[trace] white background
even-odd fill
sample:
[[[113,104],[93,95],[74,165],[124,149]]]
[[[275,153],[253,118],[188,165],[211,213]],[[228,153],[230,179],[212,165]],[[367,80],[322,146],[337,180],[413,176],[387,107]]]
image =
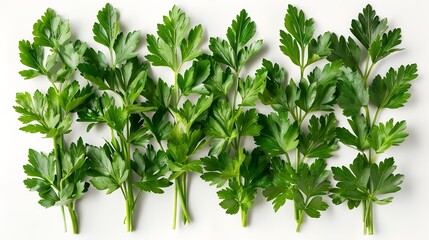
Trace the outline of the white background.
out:
[[[124,202],[119,192],[109,195],[92,188],[78,203],[78,211],[81,235],[74,236],[70,233],[63,233],[62,222],[59,208],[44,209],[37,204],[38,195],[26,189],[22,182],[25,178],[22,167],[27,161],[27,149],[32,148],[46,152],[52,149],[52,142],[36,134],[28,134],[17,130],[21,125],[17,119],[18,115],[12,109],[16,92],[45,89],[49,86],[43,78],[25,81],[17,73],[24,68],[19,62],[18,41],[22,39],[32,39],[32,24],[50,7],[63,17],[70,20],[74,36],[97,48],[102,48],[92,40],[92,26],[98,11],[105,5],[105,1],[23,1],[15,0],[1,3],[0,74],[0,143],[0,239],[8,240],[17,239],[116,239],[316,239],[382,239],[390,240],[413,239],[429,239],[428,175],[429,165],[428,159],[429,133],[427,122],[429,82],[425,79],[429,72],[427,63],[429,30],[427,12],[429,4],[418,0],[396,1],[370,1],[378,14],[389,19],[390,27],[402,27],[404,50],[376,67],[375,72],[384,74],[388,67],[417,62],[420,76],[412,85],[412,96],[406,107],[398,110],[387,110],[382,113],[381,121],[394,117],[398,120],[407,119],[410,136],[400,147],[393,148],[382,156],[395,156],[399,171],[407,176],[401,190],[390,205],[375,207],[375,237],[362,237],[361,209],[349,211],[345,205],[335,206],[330,202],[330,208],[318,219],[307,219],[299,234],[295,233],[292,204],[288,203],[277,213],[273,213],[271,205],[259,194],[249,217],[249,227],[242,229],[239,215],[228,215],[219,207],[215,189],[195,175],[190,180],[189,204],[193,223],[184,227],[180,223],[175,231],[171,229],[173,206],[173,188],[167,189],[164,195],[145,194],[135,215],[135,233],[125,233],[125,227],[122,223],[124,215]],[[240,10],[245,8],[257,25],[257,38],[264,39],[264,50],[247,70],[250,75],[258,67],[263,56],[279,63],[289,71],[291,76],[296,78],[296,73],[290,61],[279,51],[279,29],[283,29],[283,20],[288,4],[293,4],[315,19],[317,34],[328,31],[349,35],[350,21],[363,9],[367,2],[338,0],[334,1],[224,0],[140,1],[110,1],[120,12],[121,27],[125,31],[140,29],[143,35],[156,32],[156,25],[175,3],[182,8],[191,19],[193,25],[201,23],[205,30],[203,47],[207,52],[208,36],[225,37],[226,30]],[[103,132],[84,133],[84,125],[74,124],[75,132],[68,137],[73,140],[82,135],[85,141],[94,144],[101,144]],[[349,165],[356,153],[341,146],[341,150],[329,161],[330,165]],[[140,57],[146,54],[146,45],[144,41],[140,51]],[[166,70],[158,67],[153,73],[158,74]],[[172,75],[163,74],[169,82]]]

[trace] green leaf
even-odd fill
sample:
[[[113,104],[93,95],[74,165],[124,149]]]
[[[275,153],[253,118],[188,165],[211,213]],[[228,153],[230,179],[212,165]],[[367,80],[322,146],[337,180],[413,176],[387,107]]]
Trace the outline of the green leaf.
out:
[[[202,116],[207,110],[211,105],[213,101],[213,96],[209,95],[211,96],[201,96],[197,101],[195,105],[193,104],[188,100],[183,104],[183,108],[176,110],[174,110],[174,114],[177,119],[181,119],[179,121],[187,128],[185,129],[190,129],[193,124],[198,120],[200,120]]]
[[[181,52],[182,62],[187,62],[192,60],[198,57],[202,52],[202,50],[198,48],[202,40],[202,34],[203,30],[201,25],[197,25],[197,26],[190,30],[187,38],[186,38],[181,42],[180,47]]]
[[[141,190],[148,192],[152,192],[160,194],[164,192],[162,189],[167,187],[172,184],[164,177],[168,171],[167,160],[168,160],[167,156],[164,152],[160,151],[155,151],[152,145],[148,145],[146,149],[146,153],[144,155],[136,149],[133,155],[134,160],[132,163],[132,167],[135,172],[141,177],[141,180],[135,183],[136,187],[137,187]]]
[[[61,106],[64,110],[66,114],[70,112],[74,111],[81,107],[82,104],[86,103],[87,99],[94,93],[92,87],[88,84],[83,88],[81,89],[78,82],[74,81],[68,85],[62,90],[60,95],[59,97],[59,101]]]
[[[355,159],[351,165],[350,163],[350,168],[344,167],[332,167],[332,170],[334,179],[338,181],[334,190],[334,192],[338,194],[342,197],[350,201],[357,201],[359,202],[365,200],[370,196],[370,192],[367,188],[370,177],[370,165],[368,164],[368,160],[365,155],[359,154]],[[334,201],[335,204],[339,204],[343,201]]]
[[[229,143],[230,142],[239,135],[234,124],[236,120],[234,115],[233,117],[233,112],[232,108],[229,103],[224,100],[219,100],[214,106],[206,125],[206,130],[208,135],[217,138],[227,139]]]
[[[250,58],[260,51],[263,42],[261,39],[251,43],[248,42],[254,37],[256,30],[256,26],[255,24],[248,15],[246,11],[243,9],[232,22],[231,26],[227,29],[227,36],[228,42],[219,38],[210,38],[210,43],[209,48],[213,53],[213,58],[220,63],[225,64],[233,69],[236,73],[241,71],[241,70]]]
[[[317,159],[314,163],[309,166],[305,163],[300,166],[300,175],[298,185],[299,189],[304,193],[307,199],[309,199],[315,196],[322,196],[327,194],[330,188],[330,182],[328,178],[329,176],[329,172],[326,168],[327,164],[323,159]]]
[[[360,66],[361,49],[351,37],[347,39],[343,36],[338,37],[334,32],[331,36],[331,54],[326,59],[331,62],[337,61],[341,61],[345,66],[350,68],[354,71],[360,71],[359,64]]]
[[[55,160],[56,162],[54,153],[47,155],[38,152],[32,149],[30,149],[28,153],[28,158],[29,164],[24,165],[24,170],[25,172],[28,176],[37,177],[45,180],[51,184],[54,184],[54,182],[56,175]]]
[[[120,108],[113,105],[110,105],[105,112],[103,118],[106,123],[112,128],[116,131],[120,133],[123,133],[129,116],[126,110],[127,109]]]
[[[298,9],[289,3],[287,13],[284,20],[284,24],[288,32],[290,33],[300,46],[302,48],[308,45],[313,36],[315,28],[314,27],[314,22],[312,18],[306,19],[304,12],[302,10],[298,11]]]
[[[409,92],[411,86],[410,82],[418,77],[416,64],[410,64],[412,65],[402,66],[397,70],[390,68],[385,77],[381,78],[378,74],[373,81],[369,89],[370,101],[375,104],[379,108],[390,108],[392,109],[402,107],[408,100],[411,95]]]
[[[377,36],[374,41],[371,45],[368,51],[371,57],[372,62],[375,63],[386,57],[392,53],[403,50],[399,48],[395,48],[401,43],[401,29],[397,28],[382,35]]]
[[[222,63],[230,67],[235,70],[237,69],[237,62],[235,54],[234,56],[234,51],[233,49],[227,41],[219,38],[210,38],[210,41],[209,48],[213,53],[213,57],[217,62]]]
[[[210,74],[210,62],[206,60],[201,61],[195,61],[192,66],[192,67],[185,71],[184,76],[178,74],[178,80],[177,84],[183,95],[187,96],[192,93],[196,93],[204,95],[210,94],[205,87],[204,83],[208,78]]]
[[[316,41],[316,39],[312,39],[309,44],[308,51],[308,59],[306,65],[307,66],[324,58],[325,58],[331,54],[330,43],[331,45],[331,35],[328,31],[318,37]]]
[[[47,75],[48,73],[43,63],[44,59],[43,47],[39,46],[34,45],[36,44],[31,44],[30,42],[25,40],[20,40],[19,45],[20,55],[19,53],[21,63],[26,66],[31,68],[31,69],[19,71],[20,75],[26,79],[34,78],[40,75]]]
[[[169,166],[171,171],[175,172],[182,168],[184,164],[188,162],[188,157],[194,154],[200,150],[205,144],[204,135],[202,130],[197,127],[189,130],[189,132],[185,133],[182,127],[178,124],[176,124],[171,132],[171,136],[166,143],[168,148],[167,153],[169,160]],[[193,171],[202,172],[202,168],[199,166],[200,162],[196,160],[197,166],[189,165],[196,167]]]
[[[177,59],[173,50],[168,44],[163,41],[163,39],[158,38],[158,39],[153,35],[147,34],[148,49],[151,54],[147,55],[146,54],[146,59],[150,62],[151,62],[153,66],[166,66],[171,68],[172,69],[176,69],[178,64]]]
[[[236,124],[238,131],[240,136],[258,136],[262,128],[263,127],[258,124],[258,114],[256,110],[257,109],[251,109],[249,110],[241,113],[237,119]]]
[[[273,201],[273,207],[276,212],[284,205],[287,199],[291,200],[294,198],[293,187],[295,185],[298,183],[298,176],[295,170],[289,162],[284,161],[278,157],[274,157],[271,162],[270,171],[272,176],[272,180],[270,186],[263,191],[263,195],[267,198],[268,201]]]
[[[146,125],[145,126],[146,119],[143,118],[144,115],[140,116],[140,114],[136,113],[134,113],[129,116],[130,128],[129,140],[131,144],[138,146],[143,146],[143,147],[147,145],[152,137]]]
[[[224,152],[222,152],[217,158],[212,155],[202,158],[201,160],[203,164],[205,172],[200,177],[205,181],[210,182],[210,185],[216,185],[217,188],[224,186],[227,181],[234,178],[238,176],[240,171],[240,160],[237,161]]]
[[[61,46],[68,41],[71,37],[70,25],[68,20],[63,20],[56,14],[54,10],[48,8],[43,16],[34,24],[33,29],[34,41],[35,45],[42,46],[50,47],[56,51],[59,51]]]
[[[396,169],[393,158],[388,158],[378,164],[371,165],[370,183],[372,191],[374,195],[382,195],[396,192],[402,189],[398,186],[403,182],[404,175],[400,174],[392,174]]]
[[[129,32],[126,36],[121,32],[117,37],[114,43],[113,47],[115,54],[115,65],[127,60],[133,58],[137,56],[137,54],[136,50],[138,46],[140,35],[140,31],[132,31],[134,32]]]
[[[248,15],[246,11],[247,10],[242,9],[240,13],[236,18],[236,19],[232,21],[231,27],[228,28],[227,33],[227,37],[229,42],[233,49],[237,52],[244,47],[245,47],[248,42],[252,39],[256,32],[256,26],[255,24]]]
[[[352,20],[351,29],[350,29],[353,34],[362,44],[366,49],[369,49],[371,45],[377,37],[382,35],[386,31],[388,27],[386,18],[380,20],[379,16],[377,16],[375,11],[369,3],[363,10],[363,12],[358,15],[358,19]]]
[[[321,82],[315,82],[308,84],[306,80],[301,80],[299,84],[299,97],[296,101],[296,105],[300,108],[305,112],[308,113],[316,111],[332,111],[334,102],[335,102],[336,84],[332,82],[325,85]]]
[[[269,61],[264,59],[262,63],[263,67],[261,71],[267,71],[266,86],[262,94],[259,95],[261,102],[267,105],[271,105],[274,110],[281,112],[290,111],[295,108],[296,104],[295,104],[301,94],[299,90],[292,80],[287,86],[287,78],[285,69],[281,68],[278,64],[274,64]]]
[[[346,145],[355,147],[358,150],[362,152],[369,147],[368,143],[367,138],[369,132],[369,128],[364,115],[360,115],[354,116],[347,121],[351,127],[354,134],[345,128],[341,127],[342,128],[337,128],[336,133],[337,138],[344,144]]]
[[[307,134],[304,133],[300,135],[298,148],[305,158],[329,158],[333,156],[333,152],[338,149],[337,141],[335,133],[336,125],[337,121],[333,113],[323,116],[319,118],[312,116],[309,121],[309,133]]]
[[[226,210],[226,214],[235,214],[241,209],[246,212],[252,208],[256,194],[256,189],[252,188],[244,188],[238,185],[237,181],[230,181],[228,188],[221,190],[217,192],[218,196],[222,201],[219,205]]]
[[[104,8],[99,11],[97,15],[98,22],[94,23],[93,27],[94,39],[97,42],[111,49],[113,48],[116,39],[119,33],[119,17],[117,9],[113,8],[112,4],[107,3]]]
[[[112,164],[104,148],[100,148],[92,146],[89,146],[88,149],[87,154],[89,161],[91,169],[99,174],[99,175],[109,177],[113,170]]]
[[[143,91],[147,80],[148,68],[147,64],[140,62],[137,58],[133,58],[126,61],[121,67],[116,69],[115,75],[116,75],[115,83],[109,83],[109,86],[115,86],[115,91],[122,97],[126,104],[134,104],[137,99]]]
[[[155,109],[168,109],[170,106],[173,89],[165,83],[162,79],[158,79],[158,82],[156,83],[150,78],[148,76],[145,86],[144,90],[141,93],[142,96],[146,98],[147,102],[143,103],[143,106],[152,107]]]
[[[84,55],[87,49],[87,44],[83,43],[78,40],[74,41],[76,42],[71,42],[65,45],[64,48],[64,52],[62,55],[62,60],[68,67],[74,71],[77,67],[78,65],[84,61]],[[48,69],[52,67],[47,67]]]
[[[324,65],[322,69],[317,67],[314,68],[312,72],[309,73],[308,77],[308,81],[311,83],[317,83],[320,85],[324,86],[328,86],[332,84],[336,84],[336,83],[341,76],[343,72],[342,71],[342,67],[343,67],[340,61],[336,61],[329,64]]]
[[[151,132],[157,141],[159,142],[163,140],[167,140],[169,138],[171,131],[173,127],[172,123],[168,120],[168,112],[164,110],[157,110],[151,119],[143,115],[142,115],[145,120],[144,124]]]
[[[208,91],[208,92],[214,96],[214,100],[221,98],[226,99],[231,88],[234,82],[233,74],[232,73],[230,68],[226,68],[226,70],[223,70],[218,63],[217,63],[212,59],[210,59],[211,61],[210,73],[207,79],[204,83],[205,87]]]
[[[97,52],[91,48],[87,48],[84,54],[83,61],[77,67],[83,77],[91,82],[97,86],[101,90],[113,90],[114,86],[108,86],[109,83],[104,81],[106,80],[111,71],[108,68],[109,64],[105,55],[101,51]]]
[[[281,36],[280,43],[281,41],[282,45],[280,45],[280,48],[283,53],[290,58],[290,59],[295,65],[300,66],[301,64],[300,50],[297,42],[296,39],[293,39],[292,35],[282,30],[280,30],[280,38]]]
[[[384,124],[380,123],[377,127],[377,125],[373,126],[368,136],[368,142],[370,146],[374,149],[376,153],[383,153],[392,146],[397,146],[401,143],[405,141],[406,138],[409,134],[405,132],[406,126],[406,122],[402,121],[395,123],[394,122],[393,118]]]
[[[101,176],[97,176],[90,179],[91,184],[97,189],[100,190],[108,190],[107,193],[108,194],[112,193],[120,187],[115,181],[115,180],[110,177]]]
[[[88,102],[86,105],[79,109],[78,113],[78,117],[77,121],[82,122],[89,122],[92,123],[88,126],[87,131],[89,131],[94,125],[99,123],[106,122],[104,116],[108,109],[115,105],[115,101],[113,97],[110,97],[107,93],[103,93],[101,97],[94,94],[89,97]]]
[[[73,173],[77,171],[82,168],[82,167],[85,163],[86,157],[86,148],[81,137],[80,137],[76,143],[71,143],[70,146],[70,150],[68,151],[62,151],[61,161],[62,171],[63,171],[62,178],[67,178]]]
[[[343,76],[339,83],[339,90],[340,94],[337,100],[339,105],[343,110],[343,114],[346,116],[352,116],[360,114],[361,107],[368,105],[369,97],[368,91],[365,87],[362,79],[358,73],[356,72],[345,71]]]
[[[262,93],[265,88],[265,80],[267,76],[267,72],[260,72],[256,74],[254,80],[250,77],[248,77],[244,80],[238,82],[239,86],[238,85],[238,90],[242,98],[242,103],[241,101],[240,106],[255,106],[255,102],[258,98],[258,95]]]
[[[319,218],[320,216],[320,211],[325,211],[328,209],[329,205],[325,202],[323,200],[321,196],[319,196],[312,198],[312,199],[307,205],[305,208],[305,211],[307,215],[313,218]]]
[[[248,189],[253,188],[255,189],[259,187],[264,188],[268,187],[270,184],[269,168],[270,166],[271,157],[259,148],[254,148],[250,155],[246,152],[243,152],[245,157],[240,166],[240,175],[244,180],[244,184]]]
[[[193,60],[201,54],[201,50],[198,47],[202,38],[202,27],[199,25],[189,31],[190,20],[183,11],[176,6],[174,6],[169,12],[169,16],[164,16],[163,20],[163,24],[158,24],[158,30],[157,32],[159,39],[152,35],[147,36],[149,55],[146,56],[147,60],[151,62],[155,66],[168,66],[174,71],[178,71],[183,63]],[[178,50],[181,54],[179,59]]]
[[[297,147],[299,142],[298,138],[299,134],[299,129],[296,123],[291,124],[288,118],[288,114],[283,112],[277,113],[272,113],[267,117],[264,115],[259,115],[259,124],[264,127],[261,131],[259,136],[255,137],[255,143],[259,146],[266,152],[273,155],[279,155],[284,154],[293,149]]]
[[[42,94],[40,91],[36,91],[32,97],[29,93],[17,93],[16,98],[16,102],[19,106],[14,106],[15,111],[21,114],[18,120],[27,125],[19,129],[28,132],[45,134],[46,137],[51,138],[62,134],[66,134],[70,132],[71,122],[71,117],[65,117],[60,122],[60,115],[58,107],[58,96],[54,89],[51,87],[46,95]],[[36,121],[37,124],[28,124]]]

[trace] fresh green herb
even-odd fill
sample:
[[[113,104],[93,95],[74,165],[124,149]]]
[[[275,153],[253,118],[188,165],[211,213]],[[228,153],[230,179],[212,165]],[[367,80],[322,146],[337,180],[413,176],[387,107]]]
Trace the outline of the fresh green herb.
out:
[[[329,172],[326,168],[326,159],[331,157],[338,147],[335,131],[337,121],[333,113],[318,117],[314,115],[310,117],[308,124],[308,131],[304,130],[302,126],[305,122],[307,117],[319,111],[332,112],[335,101],[336,82],[340,74],[341,63],[337,62],[327,64],[320,70],[317,66],[305,77],[305,70],[312,64],[326,58],[330,53],[330,33],[325,33],[314,39],[314,21],[305,17],[304,13],[293,6],[289,5],[285,19],[286,31],[280,30],[281,43],[280,50],[301,70],[298,84],[292,80],[288,81],[286,71],[277,64],[274,64],[267,60],[263,60],[263,68],[267,73],[267,86],[260,96],[263,103],[271,106],[278,113],[272,113],[267,116],[259,115],[259,124],[263,127],[259,136],[255,136],[255,142],[266,153],[273,157],[270,169],[272,179],[270,185],[262,192],[268,201],[272,201],[275,211],[285,204],[287,199],[294,201],[297,226],[296,230],[299,231],[305,214],[313,218],[320,218],[321,212],[328,208],[328,204],[323,200],[323,196],[327,195],[330,189]],[[293,163],[290,154],[294,150],[295,159]],[[317,159],[311,164],[305,163],[310,159]]]
[[[62,19],[52,9],[48,9],[42,17],[33,26],[34,43],[25,40],[19,41],[19,46],[21,63],[30,68],[20,71],[20,75],[26,79],[30,79],[42,76],[46,77],[52,85],[45,94],[38,90],[32,95],[28,93],[17,93],[15,110],[20,114],[19,120],[26,125],[19,129],[31,133],[41,133],[47,138],[53,139],[54,150],[46,155],[30,148],[28,156],[29,163],[24,166],[24,171],[30,177],[24,180],[26,187],[32,191],[37,191],[41,199],[38,203],[44,207],[61,206],[65,232],[67,228],[64,207],[68,208],[72,225],[73,233],[78,234],[78,222],[75,207],[75,201],[82,197],[83,193],[87,191],[89,184],[84,181],[88,166],[85,160],[86,148],[81,138],[75,143],[67,144],[63,136],[71,132],[72,117],[71,113],[82,107],[93,92],[89,85],[81,88],[78,82],[72,79],[77,65],[81,62],[87,45],[78,41],[71,41],[71,34],[69,22]]]
[[[359,153],[349,168],[345,167],[332,167],[334,179],[338,181],[336,188],[332,189],[332,196],[334,204],[340,204],[346,201],[350,209],[357,208],[362,202],[363,212],[364,234],[372,235],[374,231],[373,220],[373,203],[383,205],[391,202],[393,197],[385,195],[399,191],[404,177],[402,174],[395,174],[396,167],[392,157],[376,163],[377,154],[383,153],[392,146],[397,146],[403,142],[408,135],[405,131],[406,127],[405,121],[395,122],[393,118],[385,123],[378,123],[378,117],[383,109],[393,109],[401,107],[406,103],[410,96],[408,91],[411,86],[410,82],[417,77],[417,68],[416,64],[401,66],[397,69],[390,68],[384,77],[378,75],[374,77],[372,82],[369,81],[373,73],[373,67],[380,61],[394,52],[401,50],[398,46],[401,42],[401,30],[397,28],[389,31],[387,19],[381,19],[372,8],[371,5],[367,5],[359,15],[357,20],[352,20],[351,31],[364,48],[360,48],[351,37],[346,41],[344,36],[332,35],[332,53],[327,59],[331,61],[340,60],[348,69],[344,69],[344,74],[339,83],[339,91],[338,104],[342,109],[345,116],[350,117],[348,121],[351,129],[339,128],[336,131],[339,140],[344,144],[356,149]],[[363,71],[360,65],[360,59],[366,56]],[[371,118],[370,106],[375,107],[375,113]]]
[[[207,144],[202,127],[207,115],[207,110],[213,102],[213,97],[206,88],[205,83],[210,75],[210,62],[206,60],[194,61],[202,52],[199,46],[202,40],[202,26],[198,25],[190,29],[190,20],[181,9],[175,5],[163,19],[163,24],[158,24],[157,37],[151,34],[147,35],[149,55],[145,58],[155,66],[163,66],[171,69],[174,76],[174,85],[171,87],[160,78],[157,83],[149,79],[146,89],[141,94],[148,100],[143,105],[155,111],[153,118],[146,120],[147,126],[160,147],[167,155],[167,161],[171,174],[169,179],[174,180],[175,188],[173,223],[173,230],[176,226],[177,206],[178,198],[181,205],[183,225],[191,222],[188,209],[187,184],[187,177],[189,172],[195,172],[202,173],[201,161],[192,159],[195,154]],[[195,103],[188,100],[181,102],[182,98],[193,94],[198,98]],[[188,62],[192,62],[191,66],[182,74],[182,66]],[[173,119],[170,123],[168,113]],[[162,144],[167,140],[166,147]]]
[[[168,170],[166,154],[162,151],[157,151],[148,143],[151,137],[144,113],[147,109],[138,99],[144,89],[147,78],[148,66],[137,59],[137,51],[140,35],[139,31],[124,33],[120,31],[118,12],[109,3],[104,8],[98,12],[97,21],[93,26],[94,40],[110,49],[108,58],[100,51],[96,52],[93,48],[88,48],[84,56],[84,62],[78,66],[82,75],[100,89],[106,91],[100,96],[94,95],[84,109],[78,112],[79,117],[78,121],[89,122],[88,131],[95,125],[104,123],[108,125],[111,131],[111,140],[106,142],[103,147],[89,147],[88,154],[90,170],[92,177],[90,181],[93,186],[100,190],[107,190],[107,195],[120,188],[126,204],[126,213],[125,222],[127,231],[133,231],[133,213],[137,202],[142,192],[164,193],[162,189],[172,185],[164,176]],[[144,147],[144,154],[137,147],[132,155],[131,145]],[[113,97],[109,96],[107,92],[115,94],[119,100],[118,104]]]
[[[211,38],[209,47],[214,56],[205,56],[212,61],[212,72],[206,86],[216,99],[209,113],[209,118],[206,124],[206,133],[211,137],[209,157],[202,158],[204,165],[205,171],[201,178],[222,189],[218,192],[218,197],[222,200],[220,206],[225,209],[227,214],[235,214],[241,211],[242,223],[243,228],[247,226],[247,215],[253,205],[258,188],[267,186],[269,181],[268,172],[270,159],[258,148],[248,152],[243,146],[244,137],[251,137],[259,135],[261,127],[258,123],[258,114],[255,108],[255,103],[259,95],[265,88],[266,71],[259,70],[253,78],[249,76],[242,78],[240,74],[249,59],[257,53],[262,48],[262,39],[250,43],[256,32],[256,25],[243,9],[227,30],[227,40],[216,38]],[[230,100],[228,95],[233,85],[233,100]],[[236,101],[239,93],[241,97],[241,102]],[[225,64],[225,70],[219,64]],[[224,187],[225,183],[229,186]]]

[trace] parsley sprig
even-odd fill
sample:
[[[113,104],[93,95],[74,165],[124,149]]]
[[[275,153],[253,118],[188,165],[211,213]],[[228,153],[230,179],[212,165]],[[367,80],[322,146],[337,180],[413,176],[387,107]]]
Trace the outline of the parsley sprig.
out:
[[[382,110],[403,107],[410,97],[409,90],[411,86],[410,82],[417,77],[417,64],[412,64],[389,69],[385,76],[377,75],[372,78],[374,66],[385,58],[402,49],[398,47],[401,42],[401,29],[397,28],[389,30],[387,18],[381,19],[372,8],[371,5],[367,5],[359,15],[357,19],[353,20],[350,29],[355,38],[359,41],[362,47],[357,44],[354,39],[350,37],[346,40],[343,36],[332,35],[332,52],[327,60],[334,61],[340,60],[346,68],[339,84],[338,105],[343,109],[343,113],[347,118],[351,129],[341,127],[336,130],[338,138],[342,143],[357,150],[358,154],[349,168],[345,166],[332,168],[334,179],[338,181],[331,194],[334,204],[340,204],[346,201],[350,209],[356,208],[362,203],[363,211],[364,234],[372,235],[374,231],[373,220],[373,204],[385,205],[391,202],[393,197],[385,195],[399,191],[404,177],[402,174],[395,174],[396,167],[392,156],[377,163],[377,156],[383,153],[391,147],[400,145],[407,137],[405,121],[395,122],[393,118],[384,123],[379,123],[379,116]],[[371,107],[375,108],[375,113],[371,115]],[[360,63],[364,58],[364,68]]]
[[[256,33],[256,25],[243,9],[227,30],[227,40],[219,38],[210,38],[209,48],[213,52],[213,56],[205,56],[212,61],[212,73],[207,85],[215,98],[214,104],[210,110],[209,117],[205,127],[207,135],[211,137],[209,156],[202,159],[205,170],[202,178],[219,188],[218,196],[221,200],[220,205],[229,214],[235,214],[241,211],[242,226],[247,227],[247,216],[253,205],[258,188],[266,186],[268,182],[267,173],[270,159],[259,148],[248,151],[243,145],[245,137],[251,137],[259,135],[261,127],[257,122],[258,116],[255,106],[258,96],[265,88],[266,71],[262,70],[258,71],[254,77],[247,76],[243,78],[241,73],[246,64],[262,47],[262,40],[250,42]],[[232,88],[232,99],[228,96]],[[241,98],[241,102],[238,102],[238,94]]]
[[[29,68],[19,72],[22,77],[29,79],[44,77],[50,82],[51,86],[45,94],[38,90],[32,95],[28,92],[16,94],[16,102],[15,111],[20,114],[19,120],[26,126],[19,128],[23,131],[31,133],[39,133],[53,140],[53,151],[47,154],[30,149],[28,155],[29,163],[24,166],[24,172],[30,177],[24,180],[26,187],[32,191],[37,191],[41,199],[38,203],[44,207],[60,206],[63,218],[65,232],[67,228],[64,207],[68,209],[72,226],[73,233],[78,234],[78,222],[75,207],[75,201],[82,197],[83,193],[87,191],[89,184],[83,179],[87,174],[88,165],[86,161],[86,147],[81,138],[75,143],[68,143],[64,140],[64,136],[71,132],[72,114],[84,105],[93,92],[91,86],[87,85],[81,88],[78,82],[73,79],[73,75],[82,59],[87,46],[78,40],[71,40],[72,35],[69,22],[63,19],[51,9],[47,9],[44,15],[33,25],[33,42],[23,40],[19,42],[20,57],[21,63]]]
[[[336,82],[340,74],[341,63],[337,62],[324,65],[322,69],[316,67],[305,77],[306,69],[314,63],[324,59],[331,53],[331,34],[327,32],[317,37],[313,37],[315,29],[313,18],[307,19],[304,13],[290,4],[284,20],[286,31],[280,30],[280,49],[300,70],[300,74],[298,84],[293,79],[288,80],[286,71],[278,65],[267,60],[263,60],[263,68],[268,73],[267,80],[267,86],[260,97],[263,103],[271,106],[276,112],[267,116],[260,114],[258,123],[263,127],[259,136],[255,136],[255,142],[261,149],[272,157],[270,170],[272,179],[270,185],[262,192],[268,201],[273,201],[274,210],[277,211],[288,199],[294,201],[297,226],[296,231],[300,230],[301,225],[304,221],[304,214],[314,218],[319,218],[322,211],[327,210],[328,205],[322,198],[328,194],[330,187],[329,172],[326,168],[326,159],[331,158],[338,147],[335,131],[337,120],[332,112],[335,102]],[[320,111],[332,113],[318,117],[314,114]],[[309,116],[308,131],[303,126]],[[311,165],[306,162],[310,159],[316,159]],[[291,150],[296,152],[291,156]]]
[[[106,142],[102,147],[89,146],[88,155],[92,177],[90,181],[93,186],[100,190],[107,190],[107,195],[119,189],[125,199],[126,212],[125,223],[127,231],[133,231],[133,215],[136,204],[142,192],[164,193],[162,189],[172,184],[164,177],[168,170],[166,154],[162,151],[156,151],[153,146],[149,144],[151,137],[149,129],[145,123],[147,107],[143,106],[139,98],[145,87],[148,71],[148,65],[137,58],[137,49],[140,37],[140,31],[134,31],[126,33],[120,31],[118,11],[111,4],[106,4],[104,8],[97,13],[98,22],[93,25],[94,40],[108,48],[109,56],[106,56],[103,52],[88,48],[84,56],[84,62],[78,66],[81,75],[103,92],[101,96],[94,94],[86,106],[78,112],[79,117],[78,121],[91,123],[87,127],[88,131],[98,124],[107,124],[111,132],[111,140]],[[132,147],[136,149],[131,153]],[[142,147],[146,152],[141,152]]]

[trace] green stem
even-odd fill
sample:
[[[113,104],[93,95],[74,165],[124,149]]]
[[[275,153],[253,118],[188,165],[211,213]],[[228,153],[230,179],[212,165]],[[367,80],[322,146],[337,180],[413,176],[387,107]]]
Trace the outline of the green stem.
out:
[[[181,189],[183,196],[184,199],[183,200],[184,204],[187,205],[187,179],[187,172],[184,172],[181,177]],[[185,218],[185,214],[183,214],[182,217],[183,223],[186,224],[188,222],[186,216]],[[183,209],[187,209],[187,207],[183,208],[182,206],[182,212],[183,210]]]
[[[300,211],[297,206],[296,202],[294,200],[294,216],[297,223],[299,223],[300,215]]]
[[[127,179],[127,183],[126,206],[126,219],[127,231],[129,232],[133,231],[133,222],[132,218],[133,212],[134,202],[133,183],[132,174],[129,174]],[[123,149],[125,157],[125,168],[131,170],[131,161],[130,156],[131,148],[129,140],[130,130],[129,121],[127,121],[126,126],[126,130],[127,132],[125,144],[125,149]]]
[[[125,199],[126,207],[126,217],[125,221],[126,227],[127,232],[132,232],[133,230],[132,214],[133,210],[132,211],[133,202],[132,204],[130,198],[128,195],[126,201]],[[130,189],[132,188],[127,188]]]
[[[173,224],[172,229],[175,229],[176,227],[177,211],[177,198],[178,200],[177,195],[178,195],[177,186],[178,182],[176,178],[175,184],[174,199],[174,207],[173,220]]]
[[[375,113],[374,118],[371,125],[371,128],[375,125],[380,112],[381,108],[377,108],[376,112]]]
[[[72,225],[73,233],[73,234],[77,234],[79,233],[78,226],[77,216],[75,211],[74,208],[73,203],[70,203],[66,206],[68,206],[68,208]]]
[[[235,76],[235,87],[234,91],[233,106],[233,111],[235,111],[236,110],[237,98],[238,93],[239,77],[241,70],[237,70]]]
[[[371,127],[371,119],[369,109],[367,104],[366,106],[364,106],[366,115],[366,119],[368,127]]]
[[[62,176],[62,169],[61,165],[60,156],[58,149],[58,144],[60,141],[62,146],[62,137],[58,136],[53,138],[54,152],[54,153],[56,160],[56,167],[57,181],[58,191],[61,192],[62,190],[62,186],[61,182]],[[64,206],[61,206],[61,211],[63,220],[64,230],[66,233],[67,231],[67,226],[65,214],[64,210]]]
[[[177,70],[175,71],[174,72],[174,88],[173,86],[174,90],[173,90],[174,92],[174,105],[177,109],[179,102],[179,96],[178,79],[178,70]]]
[[[67,226],[65,214],[64,210],[64,206],[62,205],[61,204],[61,209],[63,222],[64,232],[67,232]]]
[[[190,223],[190,217],[189,217],[187,208],[184,195],[182,191],[182,186],[181,188],[180,180],[178,179],[176,179],[176,191],[178,191],[179,197],[180,203],[181,201],[182,214],[183,214],[186,221],[186,222],[183,223]]]
[[[301,57],[300,72],[300,80],[304,77],[305,65],[305,46],[301,46]]]
[[[298,216],[297,223],[296,232],[299,232],[302,224],[303,222],[303,215],[304,211],[302,210],[297,210],[298,212]]]
[[[242,227],[247,227],[247,212],[242,209],[241,208],[241,213]]]
[[[364,234],[373,235],[374,230],[373,225],[373,204],[370,198],[369,200],[364,201],[363,207],[364,209]]]
[[[116,68],[113,57],[113,48],[111,47],[109,47],[109,51],[110,57],[111,63],[110,61],[111,67],[112,69]]]

